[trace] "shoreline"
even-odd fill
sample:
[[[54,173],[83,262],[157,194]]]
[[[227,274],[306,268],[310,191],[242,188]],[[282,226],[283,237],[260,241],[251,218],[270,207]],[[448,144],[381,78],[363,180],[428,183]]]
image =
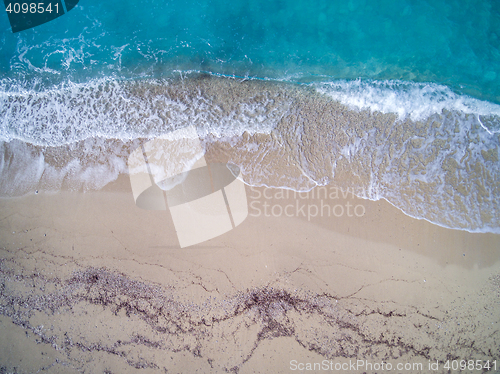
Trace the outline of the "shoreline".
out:
[[[178,128],[195,127],[206,153],[238,165],[247,184],[291,188],[298,191],[333,183],[345,189],[354,188],[363,191],[363,197],[373,200],[383,198],[413,217],[422,218],[445,227],[463,229],[473,232],[500,232],[498,198],[500,194],[498,151],[500,136],[484,129],[479,117],[461,112],[444,110],[429,117],[424,121],[400,120],[396,114],[353,110],[312,88],[277,82],[247,81],[242,82],[232,79],[201,76],[197,78],[171,81],[112,82],[87,88],[82,91],[54,92],[39,98],[13,98],[12,109],[16,114],[11,120],[18,120],[19,132],[26,139],[37,139],[42,146],[36,146],[17,140],[1,144],[3,165],[0,195],[23,194],[37,190],[98,190],[127,171],[127,159],[131,152],[153,138],[161,138]],[[23,118],[32,100],[40,107],[35,118]],[[65,146],[49,146],[49,142],[70,142]],[[67,109],[54,113],[50,110],[54,105]],[[48,124],[39,128],[28,125],[33,122]],[[55,134],[47,130],[53,122],[56,129]]]

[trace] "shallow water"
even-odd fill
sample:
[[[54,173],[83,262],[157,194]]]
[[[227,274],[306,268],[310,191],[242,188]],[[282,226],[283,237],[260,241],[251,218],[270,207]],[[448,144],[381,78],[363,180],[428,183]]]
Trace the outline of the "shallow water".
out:
[[[373,111],[342,104],[323,86],[218,77],[206,75],[191,74],[186,78],[171,80],[99,81],[35,94],[19,93],[4,94],[2,134],[4,138],[1,171],[3,175],[1,189],[3,196],[23,195],[38,190],[56,191],[61,188],[98,190],[128,171],[126,161],[129,154],[147,139],[166,136],[174,130],[194,125],[206,151],[214,148],[242,169],[242,178],[248,185],[281,187],[302,190],[334,182],[345,188],[355,189],[358,196],[374,200],[383,198],[413,217],[426,219],[442,226],[476,232],[499,232],[498,197],[500,193],[498,160],[499,134],[494,128],[497,115],[492,113],[489,127],[485,126],[486,103],[476,101],[477,106],[447,108],[444,103],[424,114],[394,114],[389,110]],[[458,97],[461,101],[474,99]]]

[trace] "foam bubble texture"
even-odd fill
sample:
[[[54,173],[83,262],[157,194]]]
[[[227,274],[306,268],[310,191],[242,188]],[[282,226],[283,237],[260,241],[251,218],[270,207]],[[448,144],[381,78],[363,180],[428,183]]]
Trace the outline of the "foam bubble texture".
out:
[[[408,117],[414,120],[423,120],[434,114],[440,114],[443,110],[454,111],[484,116],[497,116],[497,125],[494,131],[500,132],[500,105],[481,100],[465,95],[460,95],[454,92],[448,87],[434,83],[418,83],[395,80],[377,81],[356,79],[358,80],[340,80],[332,82],[325,82],[312,84],[318,91],[354,109],[365,109],[387,113],[396,113],[401,121]]]
[[[279,106],[274,105],[273,92],[246,92],[246,97],[230,97],[231,92],[223,92],[224,87],[214,87],[209,84],[196,86],[196,80],[185,80],[180,84],[172,84],[168,81],[125,81],[97,80],[86,84],[67,83],[58,89],[42,91],[20,91],[12,90],[0,92],[0,140],[9,142],[15,139],[41,146],[61,146],[96,137],[107,139],[131,140],[137,138],[151,138],[165,135],[172,131],[191,126],[197,127],[200,135],[214,134],[218,136],[231,136],[249,132],[269,132],[286,111],[288,104],[282,101]]]

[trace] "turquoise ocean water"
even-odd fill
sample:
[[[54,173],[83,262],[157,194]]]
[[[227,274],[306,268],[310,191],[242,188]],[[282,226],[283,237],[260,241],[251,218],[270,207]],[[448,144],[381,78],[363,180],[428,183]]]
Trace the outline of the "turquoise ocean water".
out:
[[[11,176],[9,152],[28,152],[26,144],[55,147],[97,138],[128,140],[151,135],[148,129],[121,128],[113,120],[129,110],[126,96],[115,83],[126,81],[156,82],[163,79],[190,77],[193,72],[203,72],[242,79],[286,82],[308,87],[355,110],[367,109],[373,112],[394,113],[400,122],[408,119],[425,121],[452,111],[454,121],[442,119],[443,127],[462,128],[443,138],[450,145],[442,147],[460,162],[468,151],[480,156],[485,178],[491,181],[469,194],[480,194],[487,189],[487,196],[466,201],[478,217],[483,213],[479,207],[486,200],[487,217],[454,226],[473,231],[499,231],[500,215],[496,201],[500,195],[498,157],[500,118],[500,6],[499,1],[293,1],[179,1],[81,0],[77,7],[63,17],[29,30],[12,34],[6,12],[0,16],[0,141],[5,149],[0,170],[4,180]],[[111,95],[101,106],[115,108],[105,115],[82,115],[82,105],[92,106],[102,88]],[[44,173],[43,156],[29,162],[39,165],[29,175],[34,180]],[[428,217],[419,207],[412,215],[454,228],[451,223]],[[444,156],[436,159],[424,178],[426,183],[436,168],[444,168]],[[471,146],[471,138],[464,135],[474,132],[479,145]],[[393,197],[391,202],[408,212],[412,211]],[[161,124],[154,134],[171,131],[172,126],[161,129]],[[47,125],[47,118],[56,118],[57,126]],[[392,196],[389,192],[370,197],[376,198]],[[447,178],[443,176],[443,188],[447,189]],[[3,193],[13,190],[4,184]],[[16,173],[17,182],[24,179]],[[453,192],[445,192],[454,200]],[[142,107],[143,113],[151,108]]]
[[[500,104],[500,4],[495,1],[387,1],[378,2],[349,0],[344,2],[318,1],[174,1],[99,1],[82,0],[78,6],[65,16],[30,30],[15,34],[11,33],[6,12],[0,18],[1,37],[0,70],[3,77],[21,81],[37,78],[46,86],[70,79],[81,83],[96,77],[163,77],[173,70],[204,70],[221,74],[301,81],[347,79],[401,80],[415,82],[433,82],[449,86],[454,91]]]

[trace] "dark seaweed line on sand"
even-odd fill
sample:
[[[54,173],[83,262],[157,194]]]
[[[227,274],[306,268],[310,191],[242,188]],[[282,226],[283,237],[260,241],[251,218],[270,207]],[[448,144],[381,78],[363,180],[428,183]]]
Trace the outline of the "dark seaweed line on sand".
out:
[[[214,368],[235,372],[250,359],[262,340],[280,337],[292,337],[302,346],[327,358],[342,357],[348,358],[369,357],[386,360],[408,355],[425,359],[434,359],[431,345],[439,345],[439,339],[428,327],[437,321],[435,317],[417,313],[409,315],[392,311],[387,312],[376,308],[358,314],[338,304],[341,298],[325,294],[313,296],[293,294],[289,291],[270,287],[248,290],[224,301],[223,305],[188,306],[174,300],[172,290],[130,279],[126,275],[109,271],[104,268],[89,268],[74,273],[72,277],[66,280],[45,277],[39,274],[20,274],[8,268],[4,260],[0,260],[0,313],[12,319],[12,322],[34,335],[37,342],[50,345],[57,350],[65,352],[70,362],[73,349],[83,353],[102,352],[121,357],[132,367],[161,369],[156,363],[146,359],[130,357],[127,351],[139,345],[148,349],[175,352],[190,352],[193,356],[204,359]],[[134,334],[127,340],[88,342],[72,337],[69,331],[62,336],[52,335],[39,326],[32,326],[29,321],[36,311],[49,315],[73,313],[73,308],[80,303],[98,305],[118,318],[129,317],[140,318],[157,334]],[[255,339],[237,362],[217,362],[216,355],[210,348],[219,330],[228,331],[226,339],[237,342],[236,332],[256,325],[258,329]],[[381,333],[376,337],[367,334],[362,322],[373,315],[384,320],[418,318],[419,326],[415,325],[431,344],[419,344],[389,331]],[[13,282],[20,282],[33,290],[25,295],[12,293],[8,284]],[[469,347],[479,355],[495,356],[494,351],[486,352],[473,346],[473,342],[463,341],[462,346]],[[313,328],[307,329],[314,319],[318,325],[323,329],[323,337]],[[41,294],[34,291],[44,291],[48,287],[56,290]],[[225,326],[236,321],[237,327],[232,329]],[[448,354],[448,359],[454,359],[453,355]]]

